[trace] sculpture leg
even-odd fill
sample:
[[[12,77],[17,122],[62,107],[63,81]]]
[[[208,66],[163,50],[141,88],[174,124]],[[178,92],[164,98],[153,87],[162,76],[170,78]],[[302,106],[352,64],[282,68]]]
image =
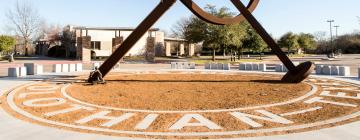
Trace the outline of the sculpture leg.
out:
[[[103,77],[105,77],[112,68],[117,64],[119,60],[125,56],[126,54],[136,43],[155,23],[176,1],[177,0],[162,0],[157,6],[145,19],[130,35],[120,46],[101,66],[99,69]],[[91,78],[88,79],[91,80]]]
[[[289,58],[281,49],[278,45],[273,39],[261,25],[251,13],[244,5],[240,0],[231,0],[232,2],[243,15],[251,25],[267,44],[272,50],[273,54],[274,52],[282,62],[288,69],[289,71],[282,79],[283,82],[292,83],[299,83],[301,82],[309,76],[314,69],[315,67],[313,63],[311,62],[307,62],[303,63],[296,67]]]

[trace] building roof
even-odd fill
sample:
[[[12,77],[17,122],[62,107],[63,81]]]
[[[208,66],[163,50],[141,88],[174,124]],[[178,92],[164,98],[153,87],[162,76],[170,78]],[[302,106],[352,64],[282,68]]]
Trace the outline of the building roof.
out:
[[[132,27],[92,27],[76,26],[78,27],[73,27],[73,29],[78,30],[98,30],[113,31],[118,31],[116,30],[125,31],[133,31],[136,29]],[[152,28],[148,31],[158,31],[161,29],[157,28]]]
[[[175,38],[165,37],[165,41],[181,41],[186,42],[187,40],[179,38]]]

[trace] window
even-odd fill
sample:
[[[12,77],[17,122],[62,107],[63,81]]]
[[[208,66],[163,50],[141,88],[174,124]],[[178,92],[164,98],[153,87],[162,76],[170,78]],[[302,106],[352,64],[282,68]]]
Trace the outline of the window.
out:
[[[99,41],[92,41],[91,44],[91,48],[94,50],[101,50],[101,42]]]

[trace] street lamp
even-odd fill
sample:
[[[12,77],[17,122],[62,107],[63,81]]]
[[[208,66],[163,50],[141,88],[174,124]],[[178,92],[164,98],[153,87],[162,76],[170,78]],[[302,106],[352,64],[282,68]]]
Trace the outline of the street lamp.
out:
[[[327,20],[328,23],[329,21],[330,27],[330,47],[332,47],[333,47],[333,39],[332,30],[332,26],[333,28],[332,23],[335,21],[333,20]],[[332,49],[332,54],[334,50],[333,49],[333,48]]]

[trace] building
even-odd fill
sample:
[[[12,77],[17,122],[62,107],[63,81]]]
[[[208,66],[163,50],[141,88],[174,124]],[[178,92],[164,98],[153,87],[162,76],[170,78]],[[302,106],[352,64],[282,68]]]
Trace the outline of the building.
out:
[[[121,44],[124,40],[128,38],[131,33],[135,30],[135,28],[117,27],[93,27],[71,26],[66,26],[62,34],[63,40],[61,41],[62,47],[54,50],[65,51],[66,57],[72,57],[84,61],[90,61],[94,58],[105,57],[109,57]],[[165,37],[165,33],[161,31],[157,28],[152,28],[138,41],[126,55],[127,56],[145,56],[145,59],[149,61],[154,61],[155,56],[193,56],[195,53],[195,45],[189,44],[185,39],[167,38]],[[39,41],[38,42],[37,52],[41,55],[47,55],[46,49],[50,51],[53,46],[51,45],[44,39]]]

